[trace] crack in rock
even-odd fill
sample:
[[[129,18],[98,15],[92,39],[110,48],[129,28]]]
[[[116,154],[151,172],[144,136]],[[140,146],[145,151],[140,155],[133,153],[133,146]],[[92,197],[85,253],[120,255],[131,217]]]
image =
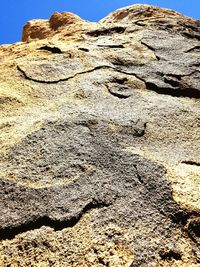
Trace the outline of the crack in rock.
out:
[[[196,166],[200,166],[200,163],[198,162],[197,162],[190,160],[185,160],[180,162],[183,164]]]
[[[185,53],[196,52],[200,52],[200,46],[198,45],[196,46],[195,46],[186,51],[185,52]]]
[[[41,50],[48,51],[54,54],[62,54],[63,53],[60,48],[56,47],[51,47],[46,45],[44,46],[43,46],[37,49],[37,50]]]
[[[85,52],[89,52],[89,49],[88,48],[80,47],[77,49]]]
[[[168,87],[159,87],[154,83],[150,82],[146,82],[146,85],[147,89],[154,91],[159,94],[168,95],[175,97],[186,97],[199,99],[200,97],[200,92],[198,89],[190,88],[185,88],[183,89],[179,88],[179,90],[176,90],[172,88]],[[165,81],[167,81],[170,85],[175,86],[177,86],[177,83],[172,81],[170,81],[166,79]]]
[[[86,34],[90,36],[95,37],[107,35],[111,35],[116,33],[121,34],[125,32],[126,28],[127,27],[117,26],[113,26],[115,27],[104,28],[88,32]]]
[[[143,45],[150,50],[153,51],[155,56],[158,61],[160,60],[160,57],[156,54],[156,50],[151,46],[147,44],[143,41],[141,41],[142,46]]]
[[[79,75],[84,74],[90,73],[96,70],[108,68],[113,68],[110,66],[105,66],[107,65],[100,66],[96,66],[98,67],[93,68],[80,72],[78,72],[73,75],[69,76],[65,78],[60,79],[52,81],[44,80],[35,79],[31,77],[29,77],[27,73],[18,65],[17,68],[24,76],[27,80],[29,80],[40,83],[53,84],[55,84],[61,82],[67,81],[76,77]]]
[[[96,46],[104,48],[119,48],[120,49],[125,48],[124,45],[118,44],[120,45],[115,44],[111,45],[112,44],[108,45],[110,44],[99,44]]]

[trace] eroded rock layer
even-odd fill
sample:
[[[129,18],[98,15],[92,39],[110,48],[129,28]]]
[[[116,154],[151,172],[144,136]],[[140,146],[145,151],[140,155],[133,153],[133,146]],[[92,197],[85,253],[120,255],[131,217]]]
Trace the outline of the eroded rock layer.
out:
[[[72,13],[53,14],[49,21],[37,20],[29,22],[25,25],[23,33],[23,42],[0,46],[0,139],[1,143],[0,190],[1,197],[0,208],[0,266],[8,267],[41,266],[107,266],[111,267],[166,266],[199,266],[200,260],[199,246],[200,242],[200,64],[200,22],[170,10],[143,5],[135,5],[118,10],[97,23],[86,22]]]

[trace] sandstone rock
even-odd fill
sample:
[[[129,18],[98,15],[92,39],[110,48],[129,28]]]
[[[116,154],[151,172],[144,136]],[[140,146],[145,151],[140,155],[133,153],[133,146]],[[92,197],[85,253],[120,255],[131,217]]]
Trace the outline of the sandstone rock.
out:
[[[116,11],[97,23],[86,22],[77,16],[70,13],[54,13],[49,21],[43,20],[35,20],[26,24],[23,33],[23,42],[10,45],[0,46],[0,106],[1,112],[0,125],[1,157],[0,174],[1,213],[0,218],[0,266],[107,266],[112,267],[137,266],[199,266],[200,199],[199,197],[200,173],[200,59],[199,54],[200,22],[184,16],[174,11],[145,5],[134,5]]]
[[[61,13],[55,12],[51,17],[49,20],[35,20],[30,21],[24,26],[22,36],[22,41],[27,42],[29,42],[36,39],[40,40],[41,39],[45,39],[49,37],[52,37],[59,34],[61,31],[61,37],[63,38],[76,34],[77,37],[78,33],[83,31],[89,27],[92,23],[84,21],[78,16],[68,12],[65,12]]]

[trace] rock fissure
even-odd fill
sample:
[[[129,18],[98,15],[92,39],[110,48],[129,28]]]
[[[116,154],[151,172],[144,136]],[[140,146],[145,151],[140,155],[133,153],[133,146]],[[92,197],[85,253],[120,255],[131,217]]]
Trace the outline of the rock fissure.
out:
[[[151,46],[147,44],[143,41],[141,41],[142,46],[143,45],[150,50],[153,51],[155,56],[158,61],[160,60],[160,57],[156,54],[156,50]]]
[[[23,75],[26,79],[31,80],[35,82],[42,83],[52,84],[61,82],[66,81],[67,81],[76,77],[79,75],[85,74],[93,72],[97,70],[104,69],[110,69],[119,73],[128,75],[133,76],[134,76],[140,80],[143,81],[145,80],[142,79],[137,75],[133,73],[126,72],[112,66],[106,65],[98,66],[94,68],[80,72],[76,73],[72,76],[71,76],[61,79],[54,81],[39,80],[29,77],[23,69],[22,70],[18,64],[17,68]]]
[[[107,35],[117,34],[121,34],[125,32],[126,28],[127,27],[118,26],[114,26],[116,27],[112,27],[100,29],[88,32],[86,34],[90,36],[95,37]]]
[[[31,77],[28,76],[26,72],[27,71],[22,70],[18,64],[17,68],[23,75],[26,79],[36,82],[41,83],[51,84],[55,84],[61,82],[67,81],[76,77],[79,75],[90,73],[96,70],[108,68],[113,68],[110,66],[105,66],[107,65],[99,66],[98,66],[94,68],[80,72],[74,74],[74,75],[61,79],[60,79],[53,81],[43,80],[35,79]]]
[[[120,45],[115,44],[117,45],[112,44],[114,45],[105,45],[107,44],[103,45],[104,44],[100,45],[96,45],[99,47],[106,48],[119,48],[120,49],[124,48],[124,45],[118,44]]]
[[[150,82],[146,82],[146,85],[147,89],[154,91],[159,94],[168,95],[175,97],[186,97],[199,99],[200,97],[200,92],[198,89],[192,88],[179,88],[179,90],[176,90],[172,88],[168,87],[159,87],[154,83]],[[166,79],[167,82],[174,87],[175,86],[177,86],[177,82]]]
[[[185,52],[185,53],[196,52],[200,52],[200,46],[195,46],[190,49],[186,51]]]
[[[78,49],[85,52],[89,52],[89,49],[88,48],[80,47]]]
[[[62,54],[63,53],[60,48],[56,47],[46,46],[48,45],[44,46],[43,46],[37,49],[37,50],[41,50],[48,51],[54,54]]]
[[[191,160],[185,160],[180,162],[183,164],[196,166],[200,166],[200,162],[196,162]]]

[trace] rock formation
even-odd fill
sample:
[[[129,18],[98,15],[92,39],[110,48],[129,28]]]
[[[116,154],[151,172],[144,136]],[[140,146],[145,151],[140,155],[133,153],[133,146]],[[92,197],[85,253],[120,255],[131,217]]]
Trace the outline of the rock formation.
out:
[[[200,261],[200,99],[200,22],[173,11],[145,5],[134,5],[116,11],[97,23],[88,22],[71,13],[53,14],[49,21],[43,20],[36,20],[26,23],[23,32],[23,42],[0,46],[0,101],[1,117],[0,121],[1,161],[0,173],[1,177],[0,228],[0,267],[22,267],[29,266],[38,267],[91,266],[126,267],[177,266],[190,267],[199,266]]]

